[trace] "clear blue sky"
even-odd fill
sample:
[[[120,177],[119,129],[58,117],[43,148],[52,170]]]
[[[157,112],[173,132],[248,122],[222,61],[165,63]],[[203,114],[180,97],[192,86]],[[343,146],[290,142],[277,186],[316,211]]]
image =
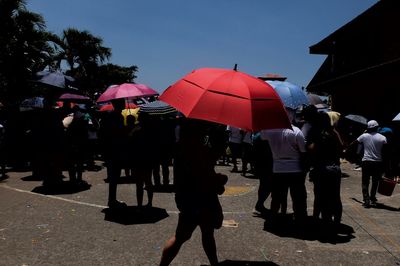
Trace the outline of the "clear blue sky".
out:
[[[288,77],[288,81],[306,87],[326,56],[309,54],[309,46],[313,45],[375,4],[379,0],[336,0],[332,1],[310,0],[299,1],[295,0],[154,0],[28,0],[28,10],[44,15],[48,29],[54,33],[61,34],[62,30],[71,27],[88,31],[104,40],[104,45],[112,49],[112,56],[110,62],[124,66],[137,65],[139,69],[136,82],[146,84],[160,92],[164,91],[171,84],[194,69],[205,67],[232,68],[236,62],[239,70],[258,77],[267,73],[281,74]]]

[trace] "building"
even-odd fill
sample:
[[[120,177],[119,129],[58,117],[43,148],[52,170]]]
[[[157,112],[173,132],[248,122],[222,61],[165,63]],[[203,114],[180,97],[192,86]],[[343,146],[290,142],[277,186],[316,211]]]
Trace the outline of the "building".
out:
[[[326,59],[307,87],[307,91],[319,94],[325,93],[331,95],[332,109],[343,114],[359,114],[371,119],[375,119],[384,123],[389,123],[400,111],[400,0],[381,0],[363,13],[316,44],[310,47],[310,54],[327,54]]]

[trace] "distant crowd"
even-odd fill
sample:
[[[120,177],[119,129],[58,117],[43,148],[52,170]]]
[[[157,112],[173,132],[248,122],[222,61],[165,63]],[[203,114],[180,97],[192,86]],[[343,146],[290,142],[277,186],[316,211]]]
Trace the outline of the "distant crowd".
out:
[[[154,187],[170,186],[174,189],[177,206],[181,213],[175,235],[168,241],[164,249],[161,265],[168,265],[176,255],[181,245],[189,239],[196,226],[201,227],[204,248],[212,265],[217,261],[213,230],[222,226],[223,215],[218,196],[222,194],[228,177],[215,172],[215,164],[233,165],[231,171],[240,173],[244,176],[251,174],[260,180],[258,196],[255,200],[255,210],[261,213],[270,212],[270,223],[279,223],[279,217],[287,212],[287,198],[290,193],[295,222],[304,223],[307,217],[307,193],[305,185],[307,175],[314,186],[314,202],[312,216],[329,224],[340,224],[342,215],[340,192],[342,173],[340,167],[341,159],[345,158],[362,168],[362,188],[364,207],[369,208],[378,202],[376,196],[378,184],[383,175],[390,178],[399,176],[399,151],[395,130],[381,127],[377,121],[371,119],[366,126],[355,124],[345,124],[324,112],[320,112],[313,106],[307,106],[300,113],[287,108],[288,115],[292,123],[292,128],[263,130],[259,132],[249,132],[233,126],[226,126],[203,121],[184,118],[180,113],[157,115],[140,112],[138,114],[122,112],[125,107],[125,99],[112,100],[113,109],[108,112],[99,112],[81,105],[65,102],[61,108],[53,108],[52,102],[44,101],[44,108],[22,112],[0,112],[0,161],[3,178],[9,168],[21,169],[31,169],[32,175],[43,180],[43,186],[50,189],[64,184],[62,171],[68,171],[69,183],[82,187],[91,187],[83,178],[83,172],[100,166],[96,163],[101,160],[107,168],[107,181],[109,185],[108,205],[111,210],[126,207],[125,203],[118,201],[117,186],[122,173],[135,179],[137,202],[139,208],[152,206]],[[264,205],[270,195],[272,200],[269,208]],[[143,204],[145,190],[148,200]]]

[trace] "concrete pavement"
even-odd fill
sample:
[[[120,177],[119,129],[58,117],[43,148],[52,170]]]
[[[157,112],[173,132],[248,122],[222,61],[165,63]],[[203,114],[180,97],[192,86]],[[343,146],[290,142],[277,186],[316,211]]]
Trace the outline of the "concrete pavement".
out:
[[[99,171],[85,172],[84,177],[91,185],[91,189],[80,191],[53,191],[52,195],[41,194],[41,181],[30,178],[31,172],[8,172],[10,177],[0,183],[0,265],[158,265],[164,243],[174,232],[177,222],[178,214],[172,193],[168,190],[155,193],[152,209],[140,213],[136,207],[135,184],[127,182],[118,186],[118,198],[128,204],[129,208],[123,212],[111,213],[107,211],[106,202],[108,184],[104,182],[105,177],[105,168]],[[396,187],[392,197],[378,195],[379,205],[375,208],[365,209],[361,204],[361,172],[352,170],[353,166],[345,161],[341,169],[350,176],[342,179],[343,222],[338,234],[331,236],[314,224],[305,228],[298,228],[289,223],[285,225],[279,230],[271,229],[266,218],[253,212],[257,194],[258,180],[235,173],[230,173],[231,166],[217,166],[218,171],[229,175],[226,191],[221,197],[225,220],[222,229],[215,231],[219,258],[223,265],[400,265],[400,240],[399,225],[400,190]],[[201,246],[200,232],[197,228],[192,238],[182,248],[172,265],[207,265],[208,261]],[[312,185],[307,180],[308,198],[308,214],[311,215],[313,198]],[[269,207],[270,199],[264,206]],[[291,212],[290,200],[288,211]]]

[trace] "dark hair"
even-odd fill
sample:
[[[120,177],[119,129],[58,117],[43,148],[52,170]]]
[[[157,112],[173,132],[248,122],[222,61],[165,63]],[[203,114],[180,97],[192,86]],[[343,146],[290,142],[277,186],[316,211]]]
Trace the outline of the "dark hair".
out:
[[[327,113],[323,112],[319,112],[317,115],[317,120],[316,120],[318,127],[322,130],[331,130],[333,127],[331,123],[331,121],[330,117]]]
[[[114,108],[114,110],[121,110],[125,109],[125,99],[121,98],[117,99],[115,99],[111,100],[112,105]]]
[[[318,109],[313,105],[309,105],[303,108],[305,109],[302,110],[302,114],[305,120],[310,122],[314,122],[317,119],[318,115]]]

